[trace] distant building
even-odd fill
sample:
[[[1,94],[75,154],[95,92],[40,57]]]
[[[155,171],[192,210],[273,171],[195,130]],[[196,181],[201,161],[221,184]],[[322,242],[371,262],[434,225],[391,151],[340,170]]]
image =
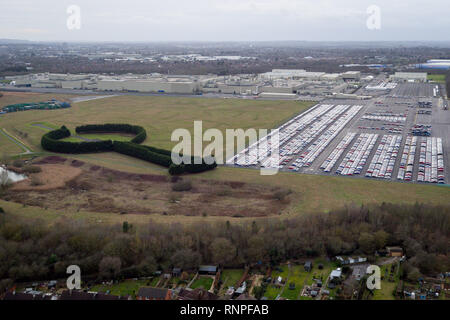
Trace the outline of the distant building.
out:
[[[216,275],[217,271],[218,271],[218,267],[216,266],[207,265],[203,265],[199,267],[198,273],[204,275]]]
[[[330,275],[330,280],[333,280],[337,278],[340,278],[342,274],[342,272],[341,268],[337,268],[337,269],[332,271]]]
[[[405,81],[422,82],[426,82],[427,80],[427,73],[409,72],[396,72],[395,74],[390,76],[390,79],[394,81]]]
[[[400,247],[386,247],[387,255],[391,257],[402,257],[403,255],[403,249]]]

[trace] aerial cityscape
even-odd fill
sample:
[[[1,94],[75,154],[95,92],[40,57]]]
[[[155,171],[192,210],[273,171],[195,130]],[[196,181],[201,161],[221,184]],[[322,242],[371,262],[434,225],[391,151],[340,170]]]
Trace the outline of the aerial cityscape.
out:
[[[155,15],[143,3],[114,4],[108,9],[82,1],[76,5],[43,3],[54,23],[30,15],[45,10],[25,1],[9,2],[0,17],[5,23],[0,38],[0,301],[172,300],[174,316],[226,318],[236,315],[281,317],[281,300],[297,301],[293,308],[303,308],[309,300],[357,302],[394,300],[450,301],[450,38],[439,30],[450,26],[447,19],[434,18],[436,7],[423,9],[422,16],[431,19],[428,25],[399,15],[405,9],[411,18],[419,11],[396,4],[363,4],[348,0],[336,5],[320,0],[325,11],[321,13],[306,1],[233,1],[220,3],[199,1],[190,8],[181,3],[172,13],[156,4]],[[276,36],[280,24],[292,25],[296,15],[311,19],[329,19],[314,36]],[[243,29],[233,37],[225,35],[225,16]],[[155,27],[168,37],[166,41],[139,30],[138,26]],[[199,28],[214,16],[217,20],[215,40],[210,31]],[[246,12],[256,28],[254,39],[247,30]],[[177,34],[169,21],[175,18],[186,29]],[[193,16],[198,18],[199,33],[192,33]],[[273,31],[261,21],[273,18]],[[396,15],[411,30],[394,23]],[[134,34],[127,39],[118,26]],[[332,26],[347,19],[350,26]],[[26,20],[21,28],[13,18]],[[423,29],[433,36],[423,39]],[[152,307],[166,308],[155,301]],[[301,20],[296,27],[308,27]],[[354,30],[362,20],[362,30]]]

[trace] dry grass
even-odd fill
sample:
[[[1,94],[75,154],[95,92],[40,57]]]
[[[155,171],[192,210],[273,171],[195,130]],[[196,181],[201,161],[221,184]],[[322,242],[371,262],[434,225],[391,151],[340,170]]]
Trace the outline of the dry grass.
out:
[[[56,164],[48,164],[44,165],[40,165],[41,172],[31,174],[30,178],[16,183],[12,186],[11,191],[15,193],[22,191],[48,191],[54,189],[60,188],[65,186],[67,182],[72,180],[81,174],[82,170],[74,167]]]
[[[11,201],[30,206],[60,210],[67,212],[77,212],[81,210],[106,213],[141,215],[155,214],[169,216],[217,216],[240,217],[263,217],[278,214],[289,204],[290,200],[281,201],[275,197],[276,190],[267,186],[234,182],[217,183],[209,180],[195,179],[195,181],[182,177],[175,183],[168,176],[156,175],[133,174],[89,165],[79,161],[67,160],[65,164],[41,164],[42,172],[32,175],[30,179],[15,184],[2,198]],[[42,182],[38,184],[34,183],[35,179]],[[222,190],[227,190],[225,195]]]

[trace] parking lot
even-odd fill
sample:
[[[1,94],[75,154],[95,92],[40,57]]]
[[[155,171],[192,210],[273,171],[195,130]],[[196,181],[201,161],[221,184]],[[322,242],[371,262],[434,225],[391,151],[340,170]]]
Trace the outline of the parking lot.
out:
[[[391,180],[406,182],[447,183],[450,142],[450,111],[444,110],[440,95],[440,91],[436,91],[436,85],[428,83],[399,83],[395,88],[382,95],[369,100],[326,100],[294,118],[279,128],[280,143],[279,158],[270,153],[271,137],[267,137],[230,159],[226,164],[252,168],[269,167],[277,167],[281,170],[299,173],[349,176],[363,178]],[[413,136],[411,129],[416,125],[430,126],[431,136]],[[262,145],[264,152],[259,149]]]

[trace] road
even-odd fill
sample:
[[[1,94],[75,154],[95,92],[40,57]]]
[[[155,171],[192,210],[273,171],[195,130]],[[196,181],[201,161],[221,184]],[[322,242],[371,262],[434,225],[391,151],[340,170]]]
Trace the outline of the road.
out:
[[[19,140],[11,135],[7,133],[6,129],[2,128],[4,129],[0,129],[0,133],[2,134],[25,151],[25,152],[21,154],[29,154],[33,153],[28,147]]]
[[[8,85],[0,86],[0,91],[11,92],[23,92],[63,94],[71,94],[85,96],[94,96],[95,98],[84,99],[82,98],[77,98],[71,99],[75,102],[87,101],[95,99],[126,95],[139,96],[175,97],[195,98],[216,99],[237,99],[262,100],[275,101],[279,100],[302,101],[319,101],[323,99],[322,97],[301,96],[297,100],[288,99],[260,98],[256,96],[246,96],[229,94],[219,93],[205,93],[200,95],[190,94],[159,93],[128,92],[111,92],[92,90],[67,89],[57,88],[45,88],[23,87],[16,87]]]

